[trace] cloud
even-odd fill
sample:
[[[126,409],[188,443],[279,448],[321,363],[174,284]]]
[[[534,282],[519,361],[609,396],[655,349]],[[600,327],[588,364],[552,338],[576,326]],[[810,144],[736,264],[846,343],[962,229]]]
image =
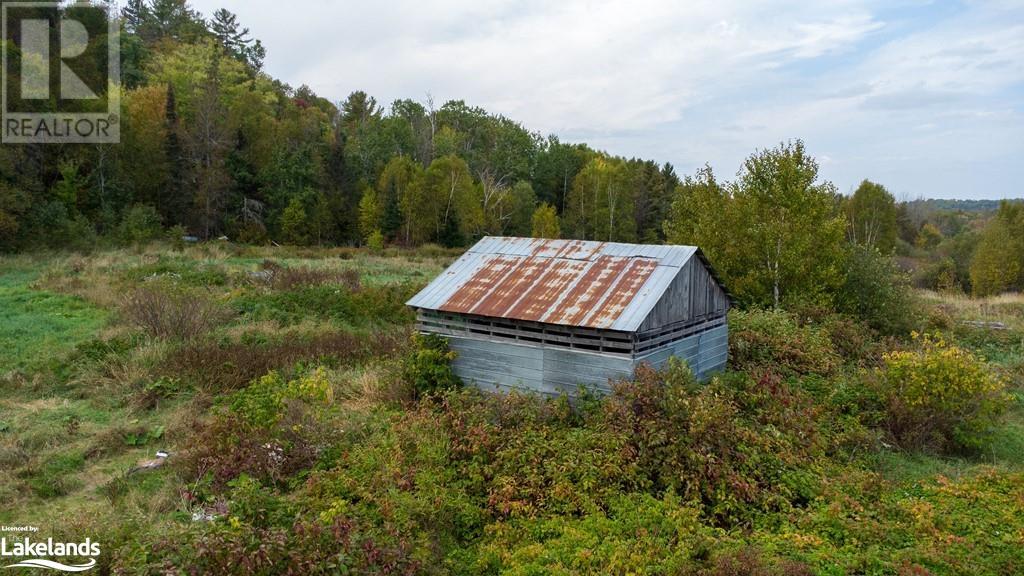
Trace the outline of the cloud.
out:
[[[1008,174],[1024,177],[1019,163],[1007,159],[1024,153],[1020,137],[1024,97],[1024,10],[1019,3],[971,3],[952,7],[909,0],[838,0],[816,3],[788,0],[766,4],[727,0],[613,2],[600,0],[528,1],[497,0],[420,2],[411,0],[347,3],[314,0],[291,10],[266,0],[200,0],[194,5],[207,14],[224,4],[268,46],[267,70],[293,85],[306,84],[335,101],[360,88],[385,103],[397,98],[460,99],[523,122],[529,129],[584,140],[618,154],[673,162],[684,172],[708,162],[730,175],[748,153],[796,136],[806,139],[812,152],[832,159],[822,172],[843,188],[880,172],[897,188],[935,195],[963,192],[955,183],[969,177],[937,179],[930,160],[893,165],[892,149],[913,148],[915,157],[960,157],[964,141],[983,142],[971,152],[985,168],[1004,172],[984,194],[1013,194]],[[957,140],[939,141],[933,135],[956,135]]]
[[[861,106],[867,109],[892,110],[920,110],[925,108],[942,107],[969,102],[971,96],[967,93],[944,90],[931,90],[919,84],[917,87],[894,90],[882,93],[869,95],[861,101]]]

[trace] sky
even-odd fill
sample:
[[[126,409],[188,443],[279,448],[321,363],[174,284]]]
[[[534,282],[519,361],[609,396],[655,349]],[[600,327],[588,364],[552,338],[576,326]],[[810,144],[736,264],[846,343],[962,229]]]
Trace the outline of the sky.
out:
[[[377,0],[372,2],[236,0],[192,0],[192,5],[207,16],[224,6],[267,47],[266,72],[296,87],[304,84],[337,103],[354,90],[363,90],[385,105],[402,97],[439,104],[454,98],[519,121],[530,130],[622,155],[672,163],[679,174],[691,174],[707,162],[721,179],[733,179],[745,156],[799,137],[820,163],[822,176],[848,194],[865,178],[884,184],[898,199],[1024,197],[1024,0],[951,2],[915,0],[857,1],[648,0],[613,2],[594,0]]]

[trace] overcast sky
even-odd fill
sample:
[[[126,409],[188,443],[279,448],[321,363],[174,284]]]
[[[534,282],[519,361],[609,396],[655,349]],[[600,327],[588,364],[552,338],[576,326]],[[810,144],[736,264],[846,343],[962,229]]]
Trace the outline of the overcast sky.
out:
[[[337,1],[193,0],[193,5],[208,16],[219,6],[233,11],[267,47],[266,71],[294,86],[305,84],[335,102],[362,89],[384,104],[403,97],[424,101],[429,92],[438,104],[455,98],[520,121],[530,130],[557,135],[564,141],[581,141],[618,155],[672,162],[679,173],[690,173],[709,162],[721,179],[733,178],[745,155],[787,139],[802,138],[822,165],[822,175],[848,194],[864,178],[881,182],[899,197],[996,198],[1024,196],[1024,1],[952,2],[914,0],[757,3],[737,0],[608,2],[577,0],[415,0]]]

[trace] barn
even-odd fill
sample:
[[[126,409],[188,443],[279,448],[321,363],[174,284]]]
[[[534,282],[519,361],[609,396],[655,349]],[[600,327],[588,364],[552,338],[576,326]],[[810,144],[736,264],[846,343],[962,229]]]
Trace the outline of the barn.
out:
[[[732,300],[701,251],[693,246],[643,245],[593,241],[484,237],[406,304],[416,310],[418,331],[444,335],[458,355],[452,367],[463,380],[489,390],[521,389],[551,395],[577,395],[580,384],[599,392],[610,392],[610,379],[629,378],[642,362],[660,368],[674,355],[686,360],[698,378],[724,368],[728,351],[728,329],[726,315]]]

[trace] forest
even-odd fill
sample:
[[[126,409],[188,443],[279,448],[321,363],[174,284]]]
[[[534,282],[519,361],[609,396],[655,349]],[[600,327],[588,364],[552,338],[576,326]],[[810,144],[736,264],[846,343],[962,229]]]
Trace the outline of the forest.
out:
[[[753,152],[731,182],[721,181],[708,166],[691,175],[678,175],[671,164],[621,157],[535,133],[515,121],[460,101],[398,100],[385,106],[358,90],[337,106],[304,86],[292,88],[262,71],[266,50],[230,12],[220,9],[207,20],[182,0],[132,0],[122,10],[122,143],[87,145],[8,145],[0,148],[0,250],[9,252],[50,247],[79,249],[127,244],[170,235],[207,240],[224,237],[241,243],[334,246],[466,246],[485,235],[530,235],[630,242],[696,243],[709,251],[745,302],[778,302],[794,269],[785,265],[789,248],[819,253],[829,264],[796,280],[829,292],[839,281],[846,241],[897,256],[921,288],[954,288],[984,296],[1020,286],[1024,249],[1019,241],[1022,222],[1014,207],[1005,205],[993,219],[994,202],[963,207],[954,202],[896,201],[883,184],[866,181],[847,196],[819,177],[816,160],[795,140]],[[777,243],[778,254],[767,256],[777,278],[737,278],[733,270],[752,268],[735,247],[774,242],[789,234],[798,241]],[[779,218],[754,236],[728,239],[714,232],[723,223],[712,218],[761,218],[768,203]],[[764,178],[790,170],[795,178],[784,192]],[[811,244],[796,248],[819,222],[826,222]],[[17,48],[7,45],[8,56],[18,58]],[[1012,266],[993,265],[1007,256]]]
[[[648,159],[625,158],[532,132],[518,122],[459,101],[401,100],[384,105],[359,90],[337,105],[303,87],[292,88],[264,72],[265,48],[230,11],[200,15],[183,0],[130,0],[123,9],[121,144],[0,146],[0,525],[37,525],[41,538],[99,543],[96,574],[584,574],[734,576],[1015,574],[1024,572],[1024,212],[1022,201],[907,200],[868,178],[845,194],[826,178],[803,140],[765,143],[726,176],[707,165],[687,175]],[[408,300],[485,234],[699,245],[736,302],[729,316],[729,366],[709,380],[697,381],[683,361],[658,372],[643,366],[604,397],[581,390],[579,400],[487,393],[456,378],[445,341],[416,334]]]

